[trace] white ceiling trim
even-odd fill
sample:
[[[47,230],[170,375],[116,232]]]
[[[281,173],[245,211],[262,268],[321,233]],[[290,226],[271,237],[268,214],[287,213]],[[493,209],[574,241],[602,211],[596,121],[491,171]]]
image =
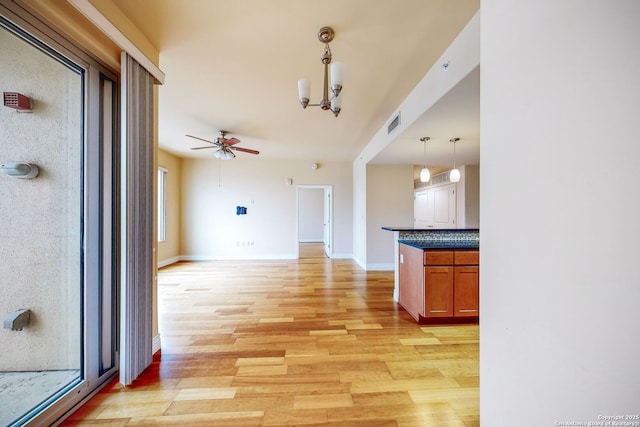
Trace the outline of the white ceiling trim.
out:
[[[69,0],[69,2],[117,45],[131,56],[141,65],[151,73],[158,83],[164,84],[165,80],[165,73],[158,67],[143,53],[88,0]]]

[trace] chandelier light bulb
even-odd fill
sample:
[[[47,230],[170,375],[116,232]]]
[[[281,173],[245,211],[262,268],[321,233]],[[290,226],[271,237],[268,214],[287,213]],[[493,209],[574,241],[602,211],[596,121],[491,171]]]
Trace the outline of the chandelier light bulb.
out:
[[[310,82],[307,78],[302,78],[298,80],[298,84],[299,100],[305,109],[308,104],[310,97]]]
[[[330,66],[331,87],[335,97],[339,95],[343,85],[344,63],[340,62],[332,62]]]

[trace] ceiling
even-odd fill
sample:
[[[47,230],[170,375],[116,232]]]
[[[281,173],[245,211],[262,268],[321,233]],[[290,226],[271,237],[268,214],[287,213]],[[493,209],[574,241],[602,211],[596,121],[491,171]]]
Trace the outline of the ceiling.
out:
[[[213,140],[222,128],[242,141],[236,146],[259,150],[261,159],[303,159],[315,162],[351,162],[380,128],[384,126],[399,105],[479,9],[479,0],[135,0],[112,0],[160,51],[160,67],[166,74],[166,82],[159,90],[159,143],[162,148],[180,156],[213,158],[213,150],[190,150],[203,144],[184,135],[189,134]],[[426,147],[430,165],[451,163],[453,150],[449,138],[455,136],[463,138],[456,146],[459,164],[479,163],[479,73],[476,69],[374,159],[374,163],[421,164],[423,160],[422,136],[433,137]],[[321,96],[324,69],[320,60],[324,47],[317,37],[317,31],[324,26],[332,26],[336,37],[330,45],[334,60],[345,64],[342,112],[338,117],[317,107],[301,108],[297,98],[297,80],[304,76],[311,80],[311,103],[318,103]]]

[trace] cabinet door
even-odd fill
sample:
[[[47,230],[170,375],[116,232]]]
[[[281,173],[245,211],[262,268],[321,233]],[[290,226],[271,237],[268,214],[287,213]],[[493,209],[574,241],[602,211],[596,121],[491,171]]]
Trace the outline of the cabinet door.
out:
[[[437,267],[424,267],[424,288],[425,286],[424,301],[425,311],[423,317],[450,317],[454,316],[453,306],[454,278],[454,267],[443,266]]]
[[[433,227],[433,194],[427,190],[425,191],[420,191],[415,193],[413,203],[413,224],[414,228],[422,228]]]
[[[434,193],[434,224],[435,228],[455,228],[456,208],[455,184],[449,184],[433,189]]]
[[[479,316],[479,267],[455,267],[454,302],[455,317],[464,317]]]

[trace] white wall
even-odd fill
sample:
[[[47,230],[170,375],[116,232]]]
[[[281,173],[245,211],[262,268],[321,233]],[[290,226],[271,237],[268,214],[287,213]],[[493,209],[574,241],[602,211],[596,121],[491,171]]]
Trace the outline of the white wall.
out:
[[[409,227],[413,226],[413,165],[367,165],[367,253],[366,270],[394,270],[394,232],[382,230],[383,226]]]
[[[486,0],[482,1],[481,63],[481,242],[481,420],[483,426],[554,426],[556,422],[597,422],[600,416],[638,414],[640,409],[640,277],[637,266],[640,255],[639,189],[640,175],[640,48],[640,2],[633,0],[588,0],[576,1],[534,0]]]
[[[183,256],[188,259],[276,259],[295,258],[297,251],[297,228],[296,185],[333,185],[333,257],[353,257],[352,243],[352,171],[350,163],[321,164],[317,170],[312,170],[310,162],[291,160],[271,160],[255,157],[249,158],[241,153],[231,161],[184,159],[182,179],[183,211],[182,216]],[[248,215],[236,215],[236,206],[246,206]],[[293,179],[293,185],[286,185],[287,178]]]
[[[461,174],[461,181],[457,184],[456,199],[456,228],[479,228],[479,165],[465,165],[458,168]]]
[[[324,242],[324,189],[320,188],[298,188],[298,242]]]

